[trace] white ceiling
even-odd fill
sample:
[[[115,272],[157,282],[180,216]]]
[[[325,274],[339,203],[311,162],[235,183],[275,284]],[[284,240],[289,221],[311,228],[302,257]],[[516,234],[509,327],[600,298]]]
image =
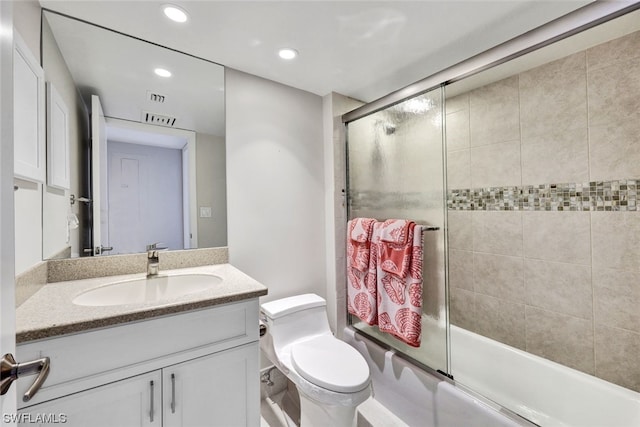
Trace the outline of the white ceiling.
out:
[[[365,101],[371,101],[590,3],[586,0],[436,1],[198,1],[69,1],[39,0],[44,7],[110,28],[230,67],[320,95],[334,91]],[[190,13],[188,24],[177,24],[165,18],[159,6],[169,2],[179,5]],[[285,62],[276,56],[277,49],[286,46],[299,50],[300,56],[295,61]]]
[[[139,122],[146,112],[175,118],[174,128],[193,130],[200,133],[223,136],[225,127],[224,102],[224,70],[221,66],[186,55],[53,13],[45,12],[45,17],[73,79],[87,105],[91,105],[91,95],[99,95],[105,116]],[[174,74],[169,78],[159,77],[152,72],[158,66],[169,70]],[[148,93],[164,96],[162,103],[149,101]],[[43,59],[45,70],[51,54],[45,50]]]

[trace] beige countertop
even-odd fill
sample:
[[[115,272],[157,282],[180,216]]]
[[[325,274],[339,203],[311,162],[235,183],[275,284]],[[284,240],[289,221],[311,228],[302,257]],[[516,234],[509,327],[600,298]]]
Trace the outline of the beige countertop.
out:
[[[98,328],[105,327],[208,307],[267,295],[267,288],[255,280],[229,264],[217,264],[207,266],[161,271],[159,275],[192,274],[197,273],[214,274],[222,278],[222,282],[211,289],[159,302],[104,306],[82,306],[73,304],[72,300],[78,295],[91,289],[117,281],[147,278],[145,273],[141,273],[53,283],[48,283],[16,309],[16,342],[20,343]]]

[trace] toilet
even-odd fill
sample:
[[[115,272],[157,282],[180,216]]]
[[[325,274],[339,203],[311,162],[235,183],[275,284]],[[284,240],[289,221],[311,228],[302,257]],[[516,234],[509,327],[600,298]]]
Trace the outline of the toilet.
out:
[[[367,399],[371,394],[369,367],[362,355],[349,345],[333,336],[329,327],[326,311],[326,301],[316,294],[304,294],[268,302],[261,305],[261,319],[267,324],[267,331],[260,341],[260,346],[270,361],[294,383],[300,395],[301,409],[301,427],[351,427],[355,425],[356,407]]]

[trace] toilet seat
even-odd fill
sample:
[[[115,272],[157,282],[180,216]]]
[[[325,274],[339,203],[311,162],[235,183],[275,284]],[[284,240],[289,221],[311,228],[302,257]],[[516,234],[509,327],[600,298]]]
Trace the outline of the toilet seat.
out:
[[[329,335],[324,335],[294,344],[291,349],[291,360],[295,369],[301,377],[316,385],[335,392],[350,393],[361,391],[369,385],[369,368],[363,357],[351,346]]]

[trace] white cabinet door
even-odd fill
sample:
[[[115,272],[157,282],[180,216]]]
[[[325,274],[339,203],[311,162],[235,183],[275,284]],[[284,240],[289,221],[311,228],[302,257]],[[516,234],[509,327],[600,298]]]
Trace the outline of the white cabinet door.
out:
[[[210,426],[230,427],[239,426],[260,426],[259,402],[260,404],[259,390],[258,343],[256,342],[172,366],[163,369],[164,427],[180,426],[185,427]]]
[[[38,426],[49,426],[53,423],[60,424],[71,427],[136,427],[140,426],[153,427],[162,427],[161,380],[161,371],[155,371],[150,373],[130,378],[26,408],[20,411],[20,419],[23,423]]]
[[[44,73],[38,62],[28,48],[26,44],[16,31],[14,34],[15,45],[14,50],[14,165],[14,175],[19,178],[37,182],[44,182],[45,171],[45,92]]]
[[[49,186],[65,190],[70,189],[70,178],[69,127],[69,110],[62,97],[51,82],[47,82],[47,183]]]

